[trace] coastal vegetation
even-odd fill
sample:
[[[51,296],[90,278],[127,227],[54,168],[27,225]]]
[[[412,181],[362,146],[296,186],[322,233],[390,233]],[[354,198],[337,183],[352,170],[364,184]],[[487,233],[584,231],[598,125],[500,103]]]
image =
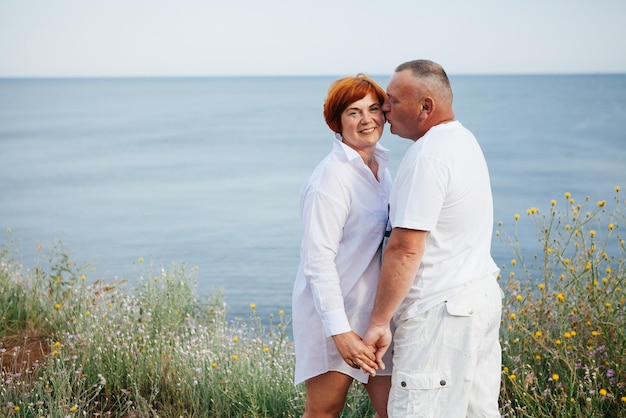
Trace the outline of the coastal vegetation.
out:
[[[253,300],[246,318],[230,318],[221,293],[201,297],[194,288],[199,270],[180,264],[157,268],[139,258],[140,273],[132,286],[124,281],[92,279],[91,265],[78,265],[60,243],[40,249],[41,263],[24,267],[19,258],[19,244],[9,230],[0,252],[0,417],[219,417],[300,417],[304,404],[304,386],[293,386],[294,348],[289,336],[289,317],[282,310],[260,318]],[[626,337],[625,304],[626,249],[623,232],[626,215],[618,186],[613,199],[594,202],[585,197],[579,202],[568,193],[542,208],[532,208],[499,224],[495,235],[511,248],[511,259],[501,267],[500,283],[505,294],[501,330],[503,364],[500,403],[503,417],[626,417]],[[357,383],[351,388],[343,417],[372,417],[374,412],[362,388]],[[520,243],[517,232],[531,228],[537,231],[537,242]]]

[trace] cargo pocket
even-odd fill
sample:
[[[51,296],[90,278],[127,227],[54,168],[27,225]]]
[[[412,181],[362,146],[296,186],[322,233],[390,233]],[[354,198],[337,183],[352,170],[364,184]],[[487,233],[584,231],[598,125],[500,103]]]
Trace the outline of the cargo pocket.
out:
[[[453,385],[452,376],[451,372],[447,370],[440,371],[409,373],[398,371],[393,378],[392,395],[390,405],[391,416],[396,417],[434,417],[433,412],[438,411],[445,410],[450,402],[450,389]]]
[[[448,316],[445,319],[443,325],[443,344],[447,347],[468,355],[474,354],[478,351],[485,328],[484,308],[475,297],[465,298],[457,296],[448,300],[445,305]]]

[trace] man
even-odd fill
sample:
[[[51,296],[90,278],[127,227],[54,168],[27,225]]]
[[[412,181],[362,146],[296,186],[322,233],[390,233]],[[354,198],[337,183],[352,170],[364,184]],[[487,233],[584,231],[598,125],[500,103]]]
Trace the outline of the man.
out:
[[[493,207],[488,169],[482,152],[473,134],[456,121],[452,107],[452,92],[447,74],[439,64],[426,60],[416,60],[399,65],[390,80],[383,108],[392,133],[416,142],[408,149],[398,170],[390,196],[390,222],[393,228],[384,253],[374,310],[363,341],[375,349],[377,362],[384,368],[381,360],[391,341],[390,320],[395,324],[392,385],[388,406],[389,417],[499,417],[498,404],[501,368],[501,351],[499,340],[502,294],[497,281],[498,269],[490,254],[493,219]]]

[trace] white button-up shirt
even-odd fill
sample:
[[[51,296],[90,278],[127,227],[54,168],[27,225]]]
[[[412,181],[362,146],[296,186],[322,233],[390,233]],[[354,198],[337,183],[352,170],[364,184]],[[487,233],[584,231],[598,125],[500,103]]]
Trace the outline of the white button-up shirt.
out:
[[[388,161],[384,148],[377,144],[375,155],[378,162],[378,181],[357,152],[336,139],[331,153],[318,165],[302,189],[300,200],[300,215],[303,238],[300,251],[301,260],[294,286],[292,305],[294,339],[296,350],[296,383],[325,372],[336,363],[331,360],[339,355],[330,336],[351,331],[362,336],[368,325],[375,297],[381,262],[381,247],[388,219],[388,199],[391,186],[391,178],[387,165]],[[360,370],[351,368],[342,361],[341,371],[363,381],[367,381],[367,375]]]

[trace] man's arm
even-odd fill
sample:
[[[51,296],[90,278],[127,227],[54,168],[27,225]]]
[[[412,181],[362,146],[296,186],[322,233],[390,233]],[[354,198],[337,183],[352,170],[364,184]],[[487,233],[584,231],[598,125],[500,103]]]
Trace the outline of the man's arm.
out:
[[[365,344],[376,348],[376,361],[383,370],[382,358],[391,343],[391,336],[390,323],[394,314],[410,289],[424,254],[425,242],[428,231],[415,230],[403,228],[394,228],[392,232],[384,252],[376,299],[369,326],[363,338]]]

